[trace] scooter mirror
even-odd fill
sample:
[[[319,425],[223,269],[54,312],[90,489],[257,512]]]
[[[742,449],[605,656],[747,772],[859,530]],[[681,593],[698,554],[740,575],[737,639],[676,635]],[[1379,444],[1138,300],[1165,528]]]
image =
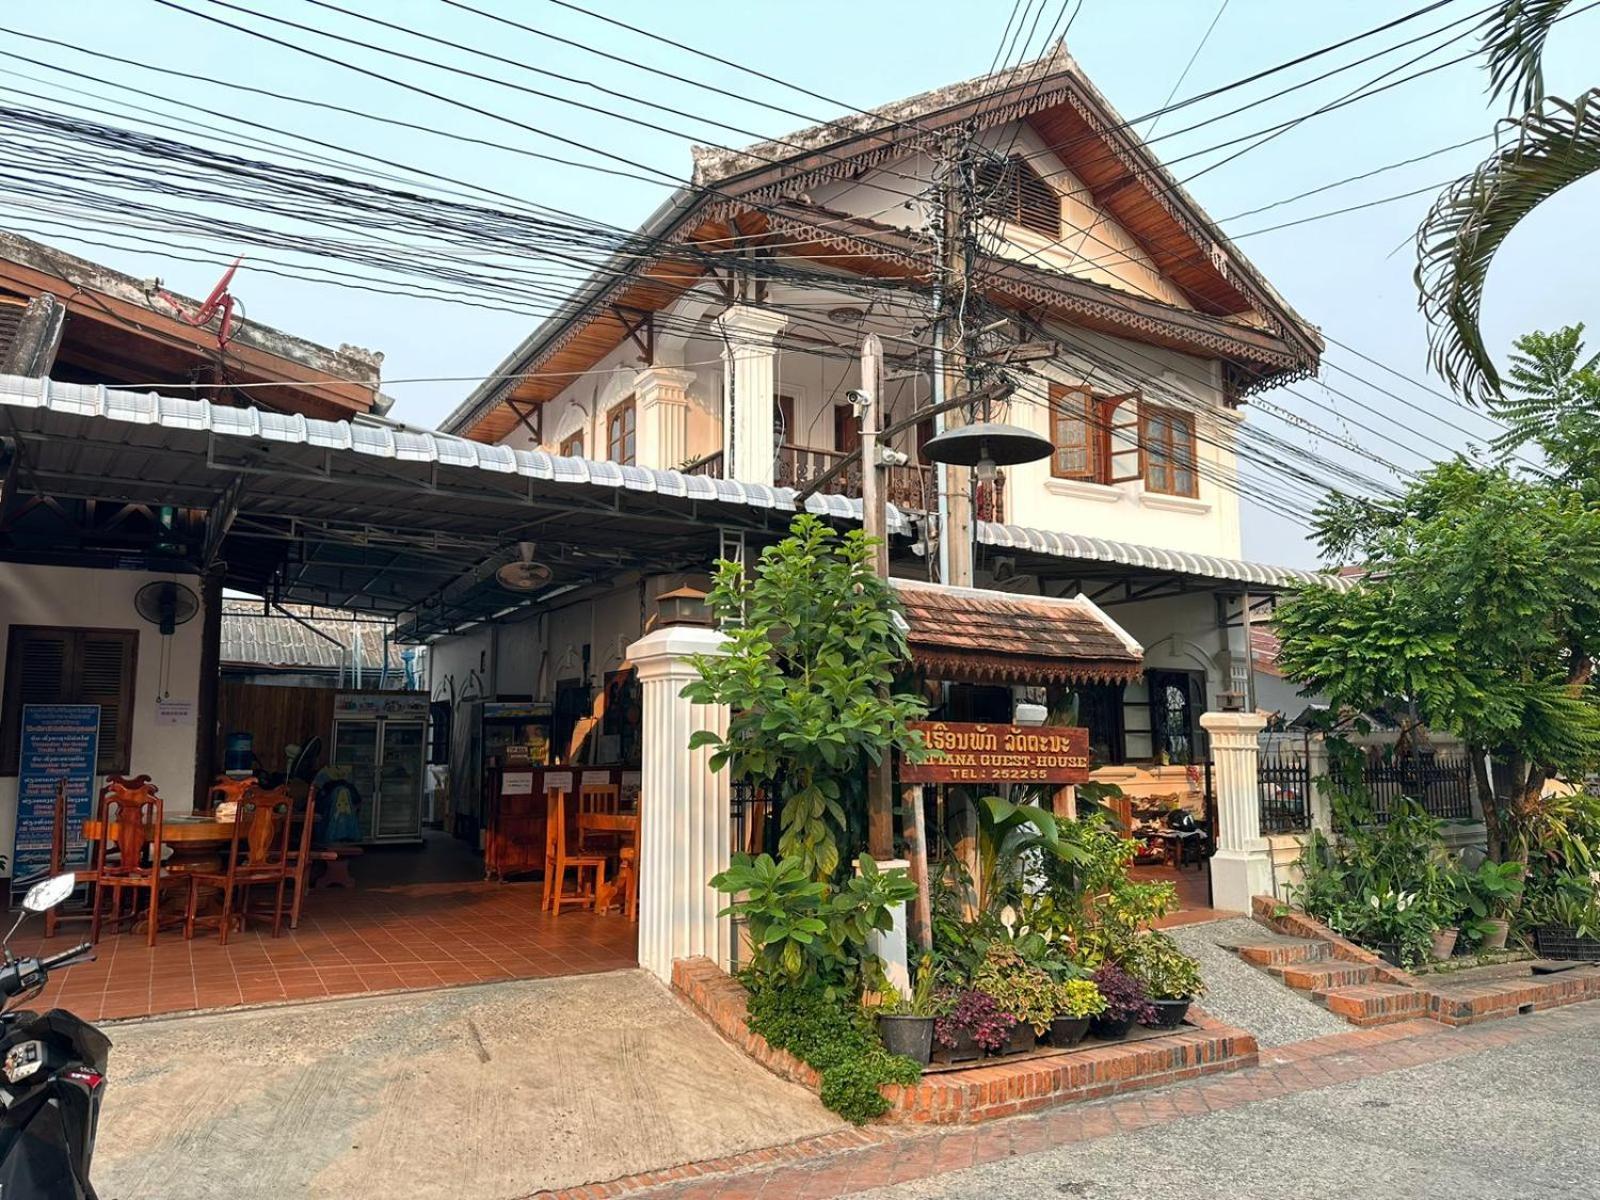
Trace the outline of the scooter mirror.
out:
[[[22,907],[29,912],[42,913],[58,905],[67,899],[75,888],[76,878],[74,873],[65,873],[42,881],[31,887],[23,898]]]

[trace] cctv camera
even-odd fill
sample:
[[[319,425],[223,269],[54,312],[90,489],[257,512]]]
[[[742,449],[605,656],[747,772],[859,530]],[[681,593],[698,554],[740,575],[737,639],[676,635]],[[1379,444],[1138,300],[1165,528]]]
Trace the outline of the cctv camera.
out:
[[[849,389],[846,394],[846,398],[851,404],[859,407],[870,402],[871,396],[869,392],[859,389]]]

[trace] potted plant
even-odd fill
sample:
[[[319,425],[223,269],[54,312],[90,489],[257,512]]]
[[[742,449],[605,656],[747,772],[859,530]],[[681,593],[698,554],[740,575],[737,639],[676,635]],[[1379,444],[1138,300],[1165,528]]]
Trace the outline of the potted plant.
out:
[[[1092,1019],[1105,1011],[1107,1002],[1092,979],[1068,979],[1054,984],[1054,1011],[1049,1030],[1051,1044],[1057,1047],[1069,1047],[1077,1044],[1086,1035]]]
[[[961,1062],[975,1059],[986,1053],[998,1053],[1008,1044],[1015,1021],[1009,1014],[1002,1012],[992,996],[975,988],[968,988],[945,997],[945,1010],[935,1019],[934,1034],[939,1048],[938,1055],[942,1061]]]
[[[1054,1014],[1055,992],[1053,981],[1043,969],[1029,964],[1017,950],[1005,943],[997,943],[990,946],[972,981],[974,987],[992,997],[1001,1011],[1010,1015],[1013,1025],[1004,1048],[1004,1053],[1020,1053],[1033,1049],[1038,1035],[1048,1029]]]
[[[1106,962],[1095,972],[1094,981],[1104,1000],[1105,1008],[1091,1019],[1090,1030],[1095,1037],[1107,1040],[1117,1040],[1126,1037],[1135,1022],[1153,1021],[1156,1015],[1144,986],[1139,980],[1114,963]]]
[[[1351,919],[1353,930],[1350,936],[1375,950],[1391,965],[1402,968],[1422,961],[1431,951],[1433,924],[1432,919],[1414,891],[1389,891],[1367,895],[1365,906],[1358,906]]]
[[[1548,882],[1548,894],[1529,901],[1529,914],[1534,919],[1533,936],[1538,953],[1544,958],[1600,962],[1600,871],[1587,875],[1564,871]]]
[[[1121,964],[1145,986],[1154,1018],[1141,1018],[1141,1023],[1158,1028],[1174,1028],[1181,1024],[1192,1002],[1204,993],[1205,989],[1197,960],[1183,952],[1171,936],[1158,932],[1148,932],[1134,939]]]
[[[890,987],[876,1011],[878,1033],[889,1053],[908,1057],[925,1067],[931,1060],[935,1022],[944,1006],[936,987],[936,973],[925,959],[909,997]]]
[[[1466,907],[1464,875],[1452,858],[1441,862],[1430,862],[1419,888],[1419,902],[1432,923],[1430,953],[1433,961],[1446,961],[1452,956],[1459,936],[1459,924]]]
[[[1491,951],[1504,949],[1509,931],[1509,916],[1522,891],[1524,867],[1517,862],[1497,863],[1485,861],[1474,874],[1465,877],[1468,905],[1477,919],[1482,939],[1482,948]]]

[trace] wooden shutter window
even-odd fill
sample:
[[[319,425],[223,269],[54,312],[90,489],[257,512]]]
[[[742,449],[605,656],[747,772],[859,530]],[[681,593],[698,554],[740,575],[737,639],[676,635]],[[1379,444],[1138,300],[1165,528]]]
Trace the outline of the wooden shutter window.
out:
[[[1052,459],[1052,474],[1059,478],[1093,480],[1097,478],[1097,440],[1093,424],[1094,397],[1088,389],[1051,384],[1049,390],[1052,432],[1052,439],[1055,449]]]
[[[562,440],[559,445],[559,454],[564,457],[582,458],[584,454],[584,437],[582,432],[578,432]]]
[[[623,465],[633,465],[636,455],[636,412],[634,400],[632,396],[613,408],[608,415],[608,460]]]
[[[98,704],[102,709],[96,770],[102,774],[128,771],[131,756],[133,692],[137,658],[138,632],[129,630],[77,630],[46,627],[13,626],[8,640],[4,692],[0,699],[0,776],[18,773],[22,708],[29,704]]]
[[[1144,463],[1144,481],[1147,491],[1192,498],[1198,495],[1198,476],[1195,452],[1195,429],[1193,416],[1168,409],[1148,407],[1142,409],[1140,417],[1140,445]]]

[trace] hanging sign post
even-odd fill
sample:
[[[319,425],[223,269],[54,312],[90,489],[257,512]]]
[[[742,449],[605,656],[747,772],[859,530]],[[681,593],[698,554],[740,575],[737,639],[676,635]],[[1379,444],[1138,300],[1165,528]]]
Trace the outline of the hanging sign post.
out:
[[[914,722],[910,727],[922,733],[925,744],[938,753],[918,763],[901,762],[899,772],[901,783],[1024,783],[1077,784],[1089,781],[1090,765],[1088,730],[1081,727],[1059,727],[939,722]]]

